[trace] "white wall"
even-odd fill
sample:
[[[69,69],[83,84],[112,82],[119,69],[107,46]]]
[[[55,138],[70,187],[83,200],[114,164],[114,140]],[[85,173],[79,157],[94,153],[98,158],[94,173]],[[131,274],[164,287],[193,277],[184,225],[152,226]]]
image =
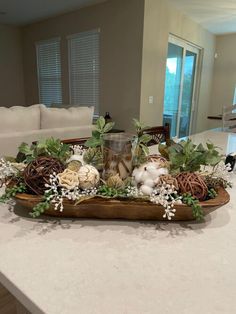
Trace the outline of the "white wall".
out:
[[[144,24],[143,47],[142,74],[141,91],[140,119],[146,124],[151,125],[162,125],[162,120],[164,93],[165,75],[169,32],[203,48],[204,53],[199,97],[196,132],[204,130],[208,128],[208,123],[207,116],[210,99],[213,70],[215,47],[215,36],[204,29],[199,25],[188,18],[183,14],[174,8],[169,6],[165,0],[145,0]],[[154,95],[154,105],[148,104],[148,95]]]

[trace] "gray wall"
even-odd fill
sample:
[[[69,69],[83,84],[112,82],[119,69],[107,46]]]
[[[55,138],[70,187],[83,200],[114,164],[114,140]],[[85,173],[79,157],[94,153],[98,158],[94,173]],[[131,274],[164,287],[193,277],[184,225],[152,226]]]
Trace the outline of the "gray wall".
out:
[[[105,114],[105,111],[109,111],[116,122],[116,126],[122,128],[129,129],[132,117],[139,117],[141,71],[144,0],[111,0],[104,3],[84,8],[74,12],[46,20],[42,22],[29,25],[23,29],[24,64],[25,78],[25,89],[26,101],[28,105],[39,102],[38,97],[37,73],[35,47],[35,42],[57,36],[61,37],[62,51],[63,98],[63,103],[69,104],[68,59],[68,52],[66,36],[76,33],[96,28],[101,28],[101,96],[100,115]]]
[[[210,108],[209,113],[214,115],[222,113],[222,107],[225,105],[231,105],[233,101],[233,97],[234,91],[236,84],[236,33],[232,33],[234,34],[220,35],[216,37],[216,48],[217,58],[215,59],[214,72],[212,92],[211,99],[211,104]],[[221,124],[220,122],[217,123]]]
[[[20,29],[16,27],[8,26],[4,25],[0,25],[0,95],[0,106],[8,107],[16,105],[25,105],[24,88],[23,66],[22,61],[22,38]]]

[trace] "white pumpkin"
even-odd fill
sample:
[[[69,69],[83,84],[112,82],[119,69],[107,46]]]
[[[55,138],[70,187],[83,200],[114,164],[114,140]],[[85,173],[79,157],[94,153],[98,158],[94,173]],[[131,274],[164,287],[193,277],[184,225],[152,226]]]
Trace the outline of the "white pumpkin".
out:
[[[98,183],[100,179],[100,176],[98,170],[94,167],[90,165],[85,165],[81,167],[78,172],[78,176],[80,184],[78,185],[83,189],[89,189],[95,187]]]

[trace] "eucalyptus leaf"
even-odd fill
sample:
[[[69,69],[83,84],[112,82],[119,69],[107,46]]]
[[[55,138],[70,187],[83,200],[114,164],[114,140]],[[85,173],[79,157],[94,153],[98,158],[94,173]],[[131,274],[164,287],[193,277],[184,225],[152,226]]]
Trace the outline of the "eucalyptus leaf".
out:
[[[142,144],[140,144],[140,148],[141,147],[143,152],[147,155],[149,154],[149,149],[146,145]]]
[[[99,131],[95,130],[93,130],[92,133],[92,137],[96,139],[100,139],[101,133]]]
[[[85,146],[88,147],[96,147],[100,145],[101,144],[101,140],[93,137],[89,138],[85,143]]]
[[[151,142],[149,141],[153,138],[148,134],[144,134],[139,138],[139,142],[142,143],[148,144],[147,143],[149,142]]]
[[[97,128],[97,129],[102,130],[103,130],[104,127],[106,123],[104,117],[100,116],[97,120],[96,122]]]
[[[110,122],[106,124],[103,129],[103,132],[106,133],[112,130],[115,124],[114,122]]]

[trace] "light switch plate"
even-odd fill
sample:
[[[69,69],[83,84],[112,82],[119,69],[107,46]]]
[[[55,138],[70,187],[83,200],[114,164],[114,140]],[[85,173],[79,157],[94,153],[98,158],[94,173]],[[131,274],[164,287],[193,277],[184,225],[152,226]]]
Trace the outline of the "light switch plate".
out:
[[[148,100],[149,104],[154,104],[154,96],[149,96]]]

